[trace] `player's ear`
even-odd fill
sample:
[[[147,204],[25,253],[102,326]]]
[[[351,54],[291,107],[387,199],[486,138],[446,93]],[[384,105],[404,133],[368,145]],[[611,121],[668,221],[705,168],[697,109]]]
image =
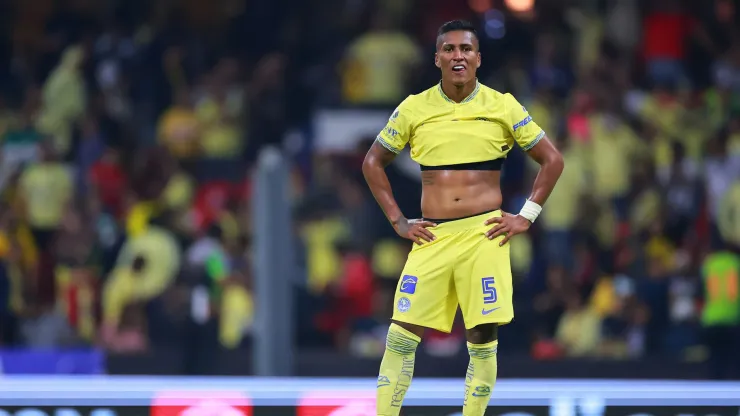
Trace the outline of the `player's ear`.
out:
[[[479,52],[477,53],[476,68],[479,68],[481,65],[481,53]]]
[[[441,65],[438,54],[436,52],[435,55],[435,65],[437,68],[441,68]]]

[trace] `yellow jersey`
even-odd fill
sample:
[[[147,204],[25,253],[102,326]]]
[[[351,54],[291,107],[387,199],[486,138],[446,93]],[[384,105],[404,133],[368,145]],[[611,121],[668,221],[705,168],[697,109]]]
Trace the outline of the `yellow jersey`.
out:
[[[509,93],[503,94],[477,82],[476,87],[470,95],[458,104],[445,95],[440,84],[419,94],[408,96],[391,115],[387,124],[377,137],[377,141],[391,152],[398,153],[409,143],[412,159],[421,165],[422,170],[446,168],[453,169],[499,170],[506,156],[516,143],[524,150],[530,150],[545,136],[545,132],[534,122],[526,109]]]

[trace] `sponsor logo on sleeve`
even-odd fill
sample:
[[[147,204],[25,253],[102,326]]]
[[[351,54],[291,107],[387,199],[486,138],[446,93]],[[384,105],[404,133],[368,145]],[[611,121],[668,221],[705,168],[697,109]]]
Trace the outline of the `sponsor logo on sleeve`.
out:
[[[532,121],[532,117],[530,116],[527,117],[521,121],[515,124],[513,128],[514,130],[515,131],[520,128],[526,125]]]

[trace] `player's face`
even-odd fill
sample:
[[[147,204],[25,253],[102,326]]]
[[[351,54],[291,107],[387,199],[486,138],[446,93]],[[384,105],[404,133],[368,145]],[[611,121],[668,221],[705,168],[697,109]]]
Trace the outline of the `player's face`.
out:
[[[442,70],[442,78],[451,82],[455,85],[463,85],[475,79],[476,72],[481,63],[481,58],[478,47],[478,41],[472,33],[467,31],[454,31],[444,34],[438,42],[437,49],[435,56],[435,65]]]

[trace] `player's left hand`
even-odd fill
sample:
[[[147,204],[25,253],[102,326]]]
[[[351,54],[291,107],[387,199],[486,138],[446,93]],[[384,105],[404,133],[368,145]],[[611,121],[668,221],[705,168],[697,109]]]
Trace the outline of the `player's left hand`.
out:
[[[488,239],[492,240],[501,235],[505,235],[505,236],[498,245],[502,246],[507,243],[514,235],[526,232],[530,228],[531,224],[527,219],[521,216],[508,213],[502,211],[502,216],[491,218],[485,221],[485,225],[498,224],[484,234]]]

